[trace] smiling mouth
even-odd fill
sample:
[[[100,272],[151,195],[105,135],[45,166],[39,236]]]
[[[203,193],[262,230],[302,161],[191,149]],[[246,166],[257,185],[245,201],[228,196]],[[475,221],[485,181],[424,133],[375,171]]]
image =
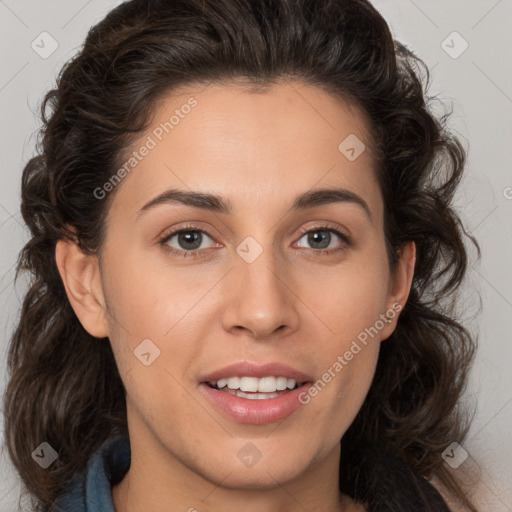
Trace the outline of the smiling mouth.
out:
[[[251,400],[262,400],[276,398],[286,394],[293,390],[301,387],[305,384],[285,377],[268,377],[260,379],[252,377],[235,377],[227,379],[221,379],[217,381],[204,382],[207,386],[215,390],[239,397]]]
[[[277,377],[256,377],[252,376],[234,377],[229,375],[234,373],[224,371],[221,375],[228,375],[217,380],[207,379],[201,379],[200,390],[215,408],[223,415],[236,422],[250,424],[267,424],[282,420],[292,414],[300,408],[302,404],[299,397],[303,393],[312,385],[312,380],[307,375],[295,372],[295,376],[301,379],[300,381],[281,375]]]

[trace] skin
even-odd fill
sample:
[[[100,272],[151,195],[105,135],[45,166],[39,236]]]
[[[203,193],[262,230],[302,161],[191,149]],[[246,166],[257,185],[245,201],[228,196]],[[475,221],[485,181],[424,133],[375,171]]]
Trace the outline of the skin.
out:
[[[363,511],[338,489],[339,441],[359,410],[371,384],[381,344],[395,329],[398,313],[311,401],[280,422],[259,425],[243,424],[224,416],[199,392],[199,376],[235,362],[282,362],[320,379],[365,328],[369,328],[396,303],[405,305],[413,276],[415,250],[412,242],[403,246],[395,272],[390,271],[383,231],[383,200],[375,174],[367,121],[361,111],[313,86],[295,82],[276,85],[268,92],[250,93],[233,84],[186,88],[165,98],[156,108],[151,127],[132,147],[137,150],[150,132],[193,96],[199,104],[117,185],[107,217],[106,239],[100,257],[84,255],[74,243],[62,240],[57,243],[56,260],[70,301],[84,328],[95,337],[109,337],[125,388],[132,455],[131,468],[121,483],[113,488],[113,501],[117,512],[141,510],[254,511]],[[232,214],[208,211],[178,203],[159,204],[139,215],[140,208],[170,187],[218,194],[233,202]],[[318,205],[302,211],[288,210],[296,195],[319,188],[343,188],[364,199],[370,214],[353,201]],[[188,223],[205,232],[197,255],[181,258],[165,250],[161,237],[182,228]],[[337,148],[350,133],[366,143],[366,150],[351,162]],[[160,349],[160,356],[148,367],[134,357],[134,349],[146,338]],[[264,250],[250,265],[236,253],[237,246],[250,235]],[[339,230],[351,239],[348,244],[332,232],[327,244],[332,253],[308,238],[307,231],[326,233],[318,225]],[[253,467],[246,467],[236,455],[249,440],[263,456]],[[187,252],[176,236],[166,242],[168,247]]]

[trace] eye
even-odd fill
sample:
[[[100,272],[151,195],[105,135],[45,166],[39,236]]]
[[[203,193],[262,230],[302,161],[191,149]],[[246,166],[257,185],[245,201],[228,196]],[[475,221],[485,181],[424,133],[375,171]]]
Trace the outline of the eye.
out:
[[[212,237],[204,231],[193,227],[186,227],[173,232],[165,236],[160,242],[166,249],[180,257],[195,256],[199,250],[206,249],[208,245],[206,239],[213,241]]]
[[[305,247],[301,244],[301,240],[305,240],[305,243],[309,244],[312,249],[328,253],[343,249],[351,243],[348,237],[336,229],[325,226],[316,226],[318,227],[310,228],[305,232],[297,243],[299,247]],[[336,239],[338,239],[338,243],[336,244]]]
[[[159,241],[165,250],[170,252],[179,257],[198,257],[203,250],[208,248],[208,238],[213,243],[213,238],[206,232],[194,226],[186,226],[165,236]],[[295,246],[307,248],[300,242],[304,239],[306,244],[311,246],[308,250],[324,255],[343,250],[350,245],[350,238],[337,230],[328,226],[317,226],[307,229],[303,229],[301,237]]]

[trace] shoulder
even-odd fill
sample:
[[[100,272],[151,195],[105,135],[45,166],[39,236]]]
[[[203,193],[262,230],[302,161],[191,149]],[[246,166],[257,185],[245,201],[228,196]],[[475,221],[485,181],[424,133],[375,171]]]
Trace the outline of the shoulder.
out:
[[[111,492],[111,487],[121,479],[129,468],[131,458],[129,438],[123,436],[108,438],[91,457],[84,471],[75,475],[58,497],[51,512],[64,512],[72,509],[76,512],[87,512],[98,510],[97,506],[101,504],[101,510],[112,511]]]

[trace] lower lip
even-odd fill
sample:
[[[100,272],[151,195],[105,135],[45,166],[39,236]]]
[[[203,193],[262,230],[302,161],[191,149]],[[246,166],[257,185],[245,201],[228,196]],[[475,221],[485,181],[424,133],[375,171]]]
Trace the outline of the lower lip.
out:
[[[201,383],[199,387],[202,393],[224,414],[230,418],[241,423],[260,424],[270,423],[282,420],[294,412],[302,405],[298,398],[300,394],[306,392],[311,384],[307,383],[303,384],[300,388],[294,389],[278,397],[266,399],[248,399],[229,394],[212,388],[205,383]]]

